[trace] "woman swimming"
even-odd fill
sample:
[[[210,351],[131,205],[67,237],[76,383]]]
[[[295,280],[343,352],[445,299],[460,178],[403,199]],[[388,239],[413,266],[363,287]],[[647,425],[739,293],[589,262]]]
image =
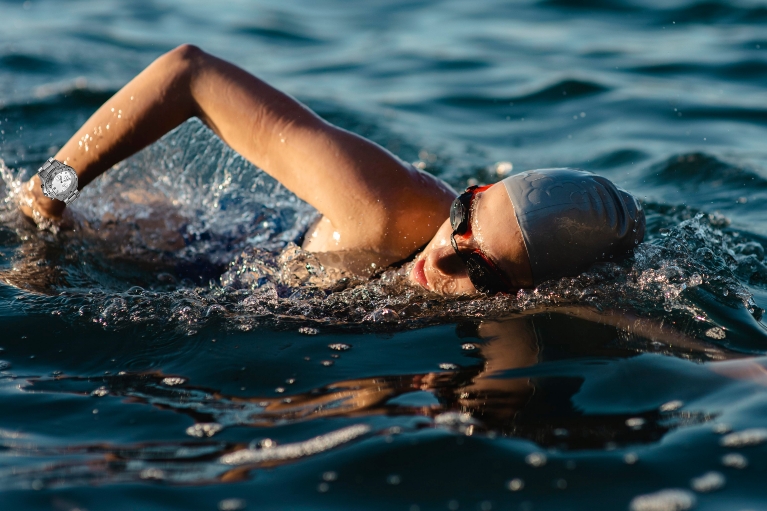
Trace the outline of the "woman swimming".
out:
[[[573,169],[548,169],[517,174],[491,186],[472,187],[459,196],[448,184],[404,162],[371,141],[327,123],[302,104],[237,67],[190,45],[183,45],[162,56],[103,104],[54,157],[77,170],[80,189],[115,164],[155,141],[191,117],[198,117],[234,150],[271,175],[323,215],[306,236],[303,249],[316,252],[354,252],[369,259],[368,264],[387,265],[417,254],[409,277],[412,282],[439,294],[492,293],[530,287],[548,279],[580,273],[593,263],[626,256],[644,237],[644,213],[636,200],[604,178]],[[43,195],[37,174],[24,185],[20,207],[25,215],[37,219],[60,219],[66,204]]]

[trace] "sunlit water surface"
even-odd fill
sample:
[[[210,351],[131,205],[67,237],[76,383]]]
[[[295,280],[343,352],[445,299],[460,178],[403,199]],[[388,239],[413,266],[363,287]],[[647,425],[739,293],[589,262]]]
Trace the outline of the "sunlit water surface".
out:
[[[766,305],[767,99],[767,5],[760,2],[635,1],[311,2],[299,0],[257,3],[110,2],[0,3],[0,173],[0,503],[3,509],[220,509],[478,509],[746,510],[767,508],[763,484],[767,468],[767,337],[762,319]],[[408,266],[375,270],[372,278],[335,269],[328,258],[303,252],[296,244],[317,213],[227,147],[194,119],[92,183],[71,210],[70,229],[39,229],[19,217],[14,204],[16,190],[104,100],[157,56],[185,41],[238,64],[304,101],[329,121],[371,138],[404,159],[460,187],[531,168],[573,166],[600,172],[641,197],[648,217],[648,237],[629,261],[600,264],[580,277],[551,282],[512,296],[445,300],[407,285]]]

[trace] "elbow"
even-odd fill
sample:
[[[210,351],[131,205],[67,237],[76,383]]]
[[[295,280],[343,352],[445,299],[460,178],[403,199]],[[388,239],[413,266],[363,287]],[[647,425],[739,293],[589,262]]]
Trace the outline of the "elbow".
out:
[[[177,47],[164,55],[171,61],[189,65],[197,63],[203,59],[207,54],[202,49],[195,45],[186,43]]]

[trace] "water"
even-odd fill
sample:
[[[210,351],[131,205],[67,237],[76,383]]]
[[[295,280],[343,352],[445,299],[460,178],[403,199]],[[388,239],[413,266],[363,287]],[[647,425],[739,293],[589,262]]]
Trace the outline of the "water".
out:
[[[231,2],[224,8],[190,2],[8,2],[0,4],[0,156],[2,167],[0,226],[0,501],[5,509],[480,509],[759,509],[764,507],[767,336],[762,318],[767,304],[766,236],[767,148],[764,144],[767,4],[761,2],[643,1],[307,2]],[[307,103],[330,121],[361,134],[458,187],[530,168],[576,166],[600,172],[643,198],[648,218],[648,238],[629,262],[601,264],[585,274],[510,296],[446,301],[403,284],[406,267],[362,275],[335,270],[328,258],[304,253],[292,243],[315,217],[313,210],[220,143],[202,124],[193,120],[91,184],[72,209],[74,230],[37,229],[19,218],[12,205],[15,187],[60,147],[96,107],[159,55],[186,41],[240,65]]]

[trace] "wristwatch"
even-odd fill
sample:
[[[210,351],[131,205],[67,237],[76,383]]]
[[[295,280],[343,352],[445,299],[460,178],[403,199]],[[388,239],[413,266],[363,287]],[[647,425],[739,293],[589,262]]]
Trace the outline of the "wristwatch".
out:
[[[53,158],[49,158],[43,166],[37,171],[42,181],[41,187],[44,195],[52,199],[57,199],[69,204],[79,197],[78,182],[77,174],[73,168]]]

